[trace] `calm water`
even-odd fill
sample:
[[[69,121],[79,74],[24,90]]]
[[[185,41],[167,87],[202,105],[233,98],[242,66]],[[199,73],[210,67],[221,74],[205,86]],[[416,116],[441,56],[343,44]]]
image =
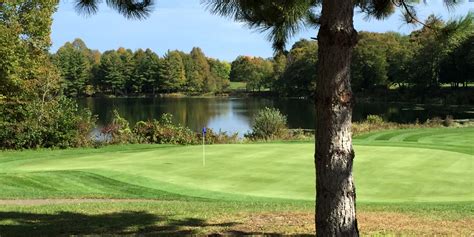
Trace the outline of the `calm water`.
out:
[[[158,118],[164,113],[169,113],[173,114],[175,122],[185,125],[196,131],[205,126],[217,131],[238,132],[241,136],[251,128],[251,120],[257,111],[265,107],[275,107],[288,117],[289,128],[303,128],[310,129],[314,128],[315,110],[312,101],[300,99],[252,98],[84,98],[79,101],[80,106],[87,107],[95,114],[99,116],[99,127],[111,121],[112,109],[117,109],[132,125],[139,120],[146,120]],[[474,106],[463,107],[459,106],[441,106],[402,104],[360,103],[355,106],[353,117],[353,121],[360,121],[370,114],[382,115],[388,121],[404,123],[413,122],[417,119],[421,122],[437,116],[443,118],[447,115],[451,115],[456,119],[474,118]]]

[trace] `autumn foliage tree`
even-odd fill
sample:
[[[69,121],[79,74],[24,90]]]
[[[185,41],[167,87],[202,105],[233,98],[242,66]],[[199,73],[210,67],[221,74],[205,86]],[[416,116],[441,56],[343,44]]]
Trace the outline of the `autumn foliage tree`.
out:
[[[53,0],[25,0],[23,1],[3,1],[0,6],[0,149],[36,148],[41,147],[60,147],[81,146],[89,142],[89,133],[93,123],[92,117],[85,111],[80,111],[75,102],[62,96],[62,87],[63,81],[59,72],[51,61],[49,53],[52,16],[59,1]]]
[[[247,90],[252,91],[257,91],[265,88],[272,76],[273,72],[273,66],[270,60],[266,60],[260,57],[240,56],[235,60],[233,61],[230,73],[230,80],[238,82],[246,82]]]
[[[39,85],[45,84],[49,85],[48,92],[53,92],[59,88],[59,83],[56,70],[49,61],[48,50],[50,46],[50,30],[52,22],[51,16],[55,12],[58,0],[48,0],[32,1],[29,0],[25,1],[9,1],[0,3],[0,96],[10,100],[24,96],[29,97],[43,97],[44,91],[37,91]]]

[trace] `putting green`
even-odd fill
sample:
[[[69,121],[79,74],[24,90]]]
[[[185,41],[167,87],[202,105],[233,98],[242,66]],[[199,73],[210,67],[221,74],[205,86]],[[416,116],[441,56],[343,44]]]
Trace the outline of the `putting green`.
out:
[[[314,200],[314,164],[312,156],[315,144],[307,143],[287,142],[289,143],[269,143],[214,145],[206,147],[206,167],[202,166],[202,148],[198,146],[144,145],[113,146],[97,149],[75,149],[51,151],[0,152],[0,198],[88,197],[187,198],[201,197],[215,199],[241,200],[259,198],[278,198],[304,200]],[[387,131],[364,135],[354,140],[356,153],[355,166],[355,177],[359,202],[403,202],[407,201],[428,202],[474,201],[473,141],[474,137],[474,128],[436,128]]]

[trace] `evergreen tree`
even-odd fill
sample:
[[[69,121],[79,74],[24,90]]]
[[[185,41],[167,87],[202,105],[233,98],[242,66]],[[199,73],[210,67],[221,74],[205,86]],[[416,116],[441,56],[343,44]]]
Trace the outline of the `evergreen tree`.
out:
[[[133,74],[135,66],[135,62],[133,60],[133,53],[130,49],[126,49],[121,47],[117,49],[117,53],[121,61],[121,73],[125,80],[126,81],[124,87],[119,89],[121,89],[126,94],[133,92],[134,88]]]
[[[210,74],[210,67],[206,57],[200,48],[195,47],[190,51],[190,55],[193,64],[190,77],[188,79],[188,87],[193,91],[203,91],[207,92],[212,90],[215,86],[215,83],[213,79]]]
[[[91,69],[90,60],[88,54],[89,52],[83,41],[79,39],[75,39],[72,43],[67,42],[65,45],[58,49],[55,55],[53,55],[53,61],[55,65],[59,68],[61,75],[64,81],[63,86],[65,94],[71,96],[77,96],[85,94],[86,90],[86,85],[88,85],[91,78]]]
[[[161,83],[161,89],[167,92],[174,92],[179,91],[180,88],[185,84],[186,80],[185,70],[183,62],[181,55],[178,51],[169,51],[165,57],[165,59],[161,67],[160,73]]]
[[[103,92],[110,92],[115,95],[119,94],[123,94],[123,90],[125,87],[128,78],[124,75],[123,70],[122,60],[116,50],[112,50],[104,52],[101,58],[99,70],[100,79],[98,80],[99,84],[98,85]]]
[[[181,51],[177,51],[180,53],[183,63],[185,71],[186,78],[186,82],[184,88],[181,90],[191,92],[193,91],[196,91],[191,82],[192,81],[192,77],[194,64],[193,60],[191,57],[191,55]]]
[[[154,94],[159,88],[159,84],[161,80],[159,76],[160,71],[160,67],[162,63],[163,60],[159,58],[159,56],[151,50],[150,49],[146,49],[145,53],[146,57],[145,66],[143,66],[143,76],[145,80],[144,83],[145,83],[144,90],[146,92],[151,92]]]
[[[137,94],[142,92],[144,85],[147,80],[146,75],[146,71],[148,67],[149,61],[146,54],[145,53],[142,49],[138,49],[138,50],[134,52],[133,57],[134,65],[135,65],[131,79],[129,83],[131,90],[132,93]]]

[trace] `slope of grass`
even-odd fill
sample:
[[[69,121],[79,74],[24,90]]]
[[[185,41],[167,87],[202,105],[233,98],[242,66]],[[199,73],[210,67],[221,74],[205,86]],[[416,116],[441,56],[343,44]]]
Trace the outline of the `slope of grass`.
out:
[[[206,166],[202,167],[202,151],[200,146],[139,145],[117,146],[98,149],[77,149],[54,151],[49,150],[0,153],[0,198],[80,197],[163,198],[183,196],[231,200],[246,200],[254,198],[313,200],[314,190],[313,143],[296,143],[271,143],[216,145],[208,146],[206,150]],[[399,202],[412,201],[435,202],[458,201],[474,201],[473,179],[473,151],[471,143],[474,137],[474,128],[439,128],[435,129],[421,129],[386,131],[355,139],[355,174],[359,202]]]
[[[76,198],[80,197],[99,198],[107,198],[111,197],[118,198],[158,198],[162,200],[176,200],[185,199],[185,197],[164,191],[139,186],[109,178],[89,172],[79,171],[74,170],[64,171],[49,171],[17,173],[4,173],[0,174],[0,183],[2,192],[8,193],[8,198],[34,199],[43,198]]]
[[[0,152],[0,199],[77,198],[100,198],[105,200],[91,203],[37,205],[19,200],[17,205],[0,205],[0,236],[23,236],[85,234],[149,234],[170,235],[222,233],[233,234],[303,234],[314,233],[314,169],[312,156],[314,145],[310,142],[275,142],[250,144],[214,145],[206,147],[206,167],[202,166],[201,146],[143,145],[110,146],[97,149],[37,150]],[[409,235],[468,235],[474,231],[474,192],[473,151],[474,128],[434,128],[385,131],[362,135],[354,139],[356,155],[354,170],[357,190],[358,212],[361,233],[372,235],[396,234]],[[140,199],[135,202],[110,202],[109,198],[123,198]],[[157,199],[154,202],[141,199]]]

